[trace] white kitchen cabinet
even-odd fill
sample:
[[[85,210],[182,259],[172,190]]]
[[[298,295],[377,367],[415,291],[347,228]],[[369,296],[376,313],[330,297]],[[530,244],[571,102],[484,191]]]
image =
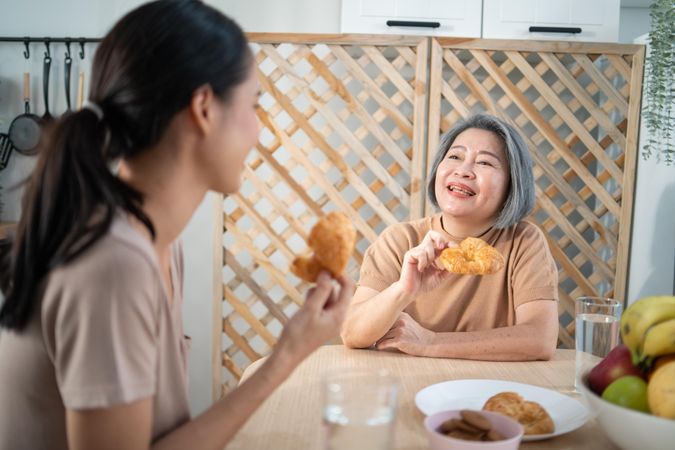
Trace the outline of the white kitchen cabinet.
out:
[[[482,0],[342,0],[341,32],[350,33],[447,36],[481,37],[481,14]]]
[[[564,40],[595,42],[618,42],[619,30],[620,0],[483,0],[483,21],[482,38],[516,39]]]

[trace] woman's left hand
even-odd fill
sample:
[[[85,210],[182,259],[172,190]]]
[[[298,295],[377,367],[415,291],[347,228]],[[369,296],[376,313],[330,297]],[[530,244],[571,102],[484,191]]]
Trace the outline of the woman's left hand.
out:
[[[397,320],[388,332],[376,343],[375,347],[379,350],[397,350],[411,355],[424,356],[426,347],[434,341],[435,333],[423,327],[418,323],[407,313],[401,312]]]

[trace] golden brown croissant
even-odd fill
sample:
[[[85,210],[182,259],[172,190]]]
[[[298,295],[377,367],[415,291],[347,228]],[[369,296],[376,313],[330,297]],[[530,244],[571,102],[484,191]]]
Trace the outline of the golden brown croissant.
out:
[[[481,239],[472,237],[468,237],[460,243],[459,247],[445,249],[441,252],[440,261],[444,268],[450,272],[459,274],[478,275],[483,275],[495,273],[503,268],[505,263],[502,255],[494,248]]]
[[[319,272],[323,269],[330,271],[333,276],[338,276],[342,274],[353,252],[356,239],[356,232],[351,222],[345,214],[340,212],[332,212],[318,220],[312,229],[308,238],[308,244],[314,253],[308,257],[296,257],[291,266],[291,272],[305,281],[315,282]]]
[[[489,398],[483,407],[483,410],[495,412],[509,416],[517,420],[523,426],[525,435],[545,434],[552,433],[555,428],[553,421],[545,409],[538,403],[524,400],[519,394],[512,392],[501,392]]]

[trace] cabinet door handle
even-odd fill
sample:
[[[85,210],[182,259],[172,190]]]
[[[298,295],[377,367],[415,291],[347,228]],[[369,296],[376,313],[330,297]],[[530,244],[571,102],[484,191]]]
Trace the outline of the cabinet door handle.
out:
[[[582,32],[582,29],[578,27],[563,27],[541,26],[529,26],[529,32],[543,32],[562,33],[566,33],[577,34]]]
[[[387,20],[386,25],[391,27],[394,26],[419,27],[430,28],[440,28],[440,22],[412,21]]]

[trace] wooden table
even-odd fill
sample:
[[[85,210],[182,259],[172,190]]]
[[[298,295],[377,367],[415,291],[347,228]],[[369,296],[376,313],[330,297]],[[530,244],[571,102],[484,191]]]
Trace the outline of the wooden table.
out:
[[[533,362],[491,362],[414,357],[403,354],[370,350],[353,350],[340,345],[329,345],[320,348],[299,366],[251,418],[227,449],[267,449],[284,450],[321,449],[321,400],[320,383],[321,375],[329,370],[356,368],[386,368],[401,380],[398,411],[396,420],[394,449],[407,450],[423,450],[429,448],[423,424],[424,415],[418,410],[414,402],[415,393],[429,385],[444,381],[462,379],[498,379],[526,383],[551,389],[578,398],[573,386],[575,350],[557,350],[553,360]],[[574,431],[548,440],[522,443],[521,449],[612,449],[616,448],[605,436],[595,420],[590,420],[586,425]],[[245,370],[243,380],[258,368],[263,361],[259,359]]]

